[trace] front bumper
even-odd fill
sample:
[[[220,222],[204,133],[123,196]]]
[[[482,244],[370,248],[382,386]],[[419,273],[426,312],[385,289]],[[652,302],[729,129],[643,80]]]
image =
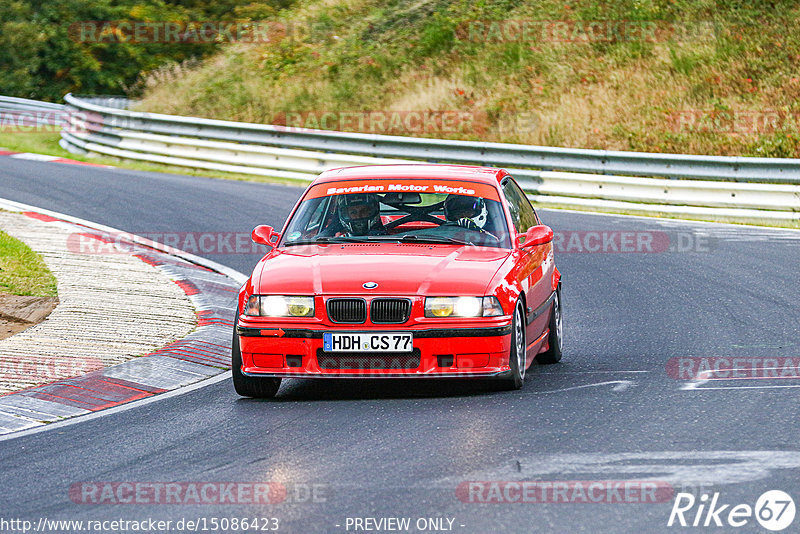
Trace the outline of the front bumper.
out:
[[[344,378],[442,378],[492,377],[509,373],[508,357],[511,340],[510,317],[499,318],[491,323],[478,326],[449,325],[440,327],[421,325],[416,328],[386,326],[358,328],[359,325],[340,325],[316,328],[298,328],[294,325],[280,326],[246,321],[246,317],[240,317],[240,323],[237,327],[242,355],[242,373],[254,377]],[[323,332],[366,332],[412,332],[414,350],[412,354],[378,353],[327,353],[323,351]]]

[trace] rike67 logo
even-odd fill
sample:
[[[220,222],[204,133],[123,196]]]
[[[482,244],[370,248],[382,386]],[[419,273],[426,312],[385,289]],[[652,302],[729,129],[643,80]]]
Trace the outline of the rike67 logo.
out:
[[[667,525],[671,526],[716,527],[732,527],[737,528],[749,524],[754,518],[762,528],[772,531],[782,531],[792,524],[796,513],[795,504],[791,496],[781,490],[771,490],[765,492],[757,499],[754,507],[744,503],[734,505],[720,502],[720,495],[717,491],[710,497],[705,493],[698,498],[690,493],[678,493],[672,508]]]

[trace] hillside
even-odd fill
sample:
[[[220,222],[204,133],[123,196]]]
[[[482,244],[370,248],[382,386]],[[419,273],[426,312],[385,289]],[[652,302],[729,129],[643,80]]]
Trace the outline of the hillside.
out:
[[[134,25],[153,24],[160,28],[169,25],[180,27],[184,36],[188,26],[211,23],[212,29],[249,16],[267,17],[274,16],[276,10],[291,5],[293,0],[261,0],[252,4],[243,4],[237,0],[5,0],[0,3],[0,95],[58,101],[69,91],[90,94],[120,94],[126,91],[135,91],[135,84],[142,74],[174,61],[186,61],[206,56],[218,49],[219,39],[207,38],[213,35],[210,31],[195,39],[163,37],[164,33],[144,32],[134,33]]]
[[[787,1],[739,0],[726,3],[700,0],[629,0],[605,3],[596,0],[475,2],[464,0],[306,0],[278,13],[268,41],[228,44],[199,64],[172,65],[152,72],[138,87],[144,97],[140,109],[157,112],[354,131],[511,142],[556,146],[665,152],[782,157],[800,157],[798,126],[800,85],[800,34],[792,31],[800,16],[798,3]]]

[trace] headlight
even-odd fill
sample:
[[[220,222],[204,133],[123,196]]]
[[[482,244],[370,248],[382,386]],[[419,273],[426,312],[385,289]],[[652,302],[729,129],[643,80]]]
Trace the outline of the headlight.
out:
[[[493,296],[484,297],[429,297],[425,299],[425,316],[432,318],[461,317],[480,317],[503,316],[503,311],[497,298]]]
[[[310,296],[282,296],[278,295],[260,296],[253,295],[248,298],[245,309],[245,314],[251,316],[280,317],[311,317],[315,315],[314,301],[314,297]]]

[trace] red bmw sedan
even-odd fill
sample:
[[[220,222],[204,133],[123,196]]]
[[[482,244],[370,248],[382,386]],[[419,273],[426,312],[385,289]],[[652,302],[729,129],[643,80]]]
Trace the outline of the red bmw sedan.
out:
[[[535,358],[539,363],[558,363],[562,354],[562,314],[560,275],[553,258],[553,231],[542,223],[521,188],[506,170],[469,166],[412,164],[342,168],[323,172],[305,191],[279,234],[271,226],[257,226],[252,233],[253,241],[271,247],[239,292],[232,348],[232,373],[236,392],[247,397],[274,397],[283,378],[492,377],[510,390],[522,387],[526,371]]]

